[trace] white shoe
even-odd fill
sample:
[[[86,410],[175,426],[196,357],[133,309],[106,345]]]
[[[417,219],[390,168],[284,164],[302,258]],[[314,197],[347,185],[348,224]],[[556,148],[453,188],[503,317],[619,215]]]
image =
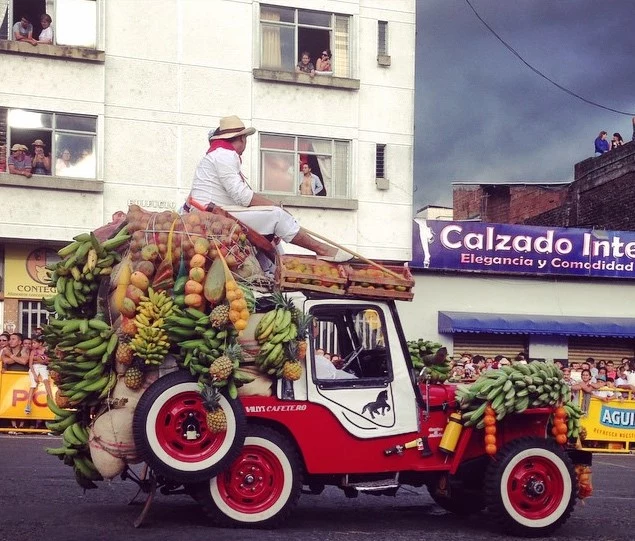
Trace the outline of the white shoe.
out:
[[[324,256],[318,255],[317,258],[318,259],[330,262],[339,263],[349,261],[355,257],[351,254],[339,248],[334,256]]]

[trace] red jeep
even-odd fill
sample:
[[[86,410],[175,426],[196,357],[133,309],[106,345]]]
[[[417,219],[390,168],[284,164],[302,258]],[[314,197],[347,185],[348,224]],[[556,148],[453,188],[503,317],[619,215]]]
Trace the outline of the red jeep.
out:
[[[485,454],[483,431],[464,427],[453,450],[439,448],[451,414],[458,410],[454,385],[419,382],[412,365],[394,301],[358,300],[294,294],[295,307],[316,317],[302,378],[298,381],[274,380],[270,395],[240,396],[239,400],[221,399],[228,421],[227,432],[216,436],[205,430],[205,414],[195,379],[182,370],[162,376],[143,394],[135,412],[134,431],[136,446],[166,493],[182,484],[196,497],[219,525],[268,527],[277,525],[291,513],[304,487],[317,495],[328,485],[340,487],[349,498],[361,492],[394,496],[401,485],[426,486],[436,503],[454,513],[467,514],[486,509],[505,532],[528,536],[544,536],[565,522],[572,511],[578,494],[574,463],[591,465],[591,455],[560,446],[547,434],[551,408],[529,409],[501,420],[496,433],[498,452],[493,458]],[[329,353],[343,359],[335,365],[327,360]]]

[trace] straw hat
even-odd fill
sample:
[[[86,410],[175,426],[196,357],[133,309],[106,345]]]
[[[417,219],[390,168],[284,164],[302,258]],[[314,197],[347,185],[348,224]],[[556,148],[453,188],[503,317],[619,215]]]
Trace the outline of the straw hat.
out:
[[[16,151],[20,151],[27,150],[27,148],[23,145],[15,143],[11,148],[12,153],[13,152]]]
[[[236,115],[222,118],[220,120],[218,129],[213,133],[217,133],[209,138],[209,140],[228,139],[244,135],[248,136],[254,134],[256,130],[252,127],[246,128],[244,124]]]
[[[39,146],[44,147],[45,145],[45,144],[41,139],[37,139],[30,145],[33,146]]]

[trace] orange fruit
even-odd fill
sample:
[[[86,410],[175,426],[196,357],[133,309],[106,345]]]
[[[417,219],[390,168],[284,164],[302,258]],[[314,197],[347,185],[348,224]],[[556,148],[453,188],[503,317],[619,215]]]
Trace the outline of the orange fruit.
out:
[[[487,426],[492,426],[496,424],[496,418],[493,416],[485,416],[483,420],[486,427]]]
[[[494,435],[486,435],[484,439],[485,444],[487,445],[494,444],[495,446],[496,442],[496,436]]]
[[[485,446],[485,451],[488,455],[492,456],[496,454],[497,450],[497,446],[494,444],[489,444]]]
[[[567,436],[564,434],[558,434],[555,439],[558,444],[562,445],[566,444],[567,440]]]
[[[556,425],[557,432],[560,434],[564,434],[566,435],[568,431],[568,428],[566,424],[564,423],[560,423]]]
[[[206,258],[204,255],[200,254],[196,254],[191,257],[190,264],[190,268],[195,267],[199,267],[204,268],[204,267],[206,263]]]
[[[485,426],[485,434],[488,435],[495,435],[496,433],[496,426],[494,425],[488,425],[490,426]]]
[[[556,425],[554,425],[551,430],[551,432],[553,436],[557,436],[559,433],[559,432]]]
[[[236,330],[240,331],[244,330],[247,326],[247,321],[245,321],[244,319],[240,319],[233,323]]]
[[[565,418],[567,417],[567,413],[565,408],[561,406],[558,406],[554,411],[554,416],[556,417]]]
[[[495,416],[495,411],[492,407],[488,405],[485,410],[485,415],[494,416]]]

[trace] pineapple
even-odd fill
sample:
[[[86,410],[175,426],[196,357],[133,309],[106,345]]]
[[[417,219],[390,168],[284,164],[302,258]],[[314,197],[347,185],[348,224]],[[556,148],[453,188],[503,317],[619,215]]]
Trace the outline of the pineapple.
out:
[[[298,343],[296,360],[301,360],[305,359],[308,344],[307,339],[307,335],[311,329],[314,318],[312,315],[308,314],[300,313],[296,321],[298,330],[297,337]]]
[[[292,320],[296,321],[300,313],[298,309],[295,306],[292,300],[285,296],[280,290],[275,290],[272,295],[272,299],[276,306],[290,311],[292,315]]]
[[[51,369],[50,371],[49,369],[49,376],[50,380],[57,384],[61,383],[61,375],[56,371]]]
[[[130,366],[126,371],[124,377],[124,382],[127,387],[132,390],[136,390],[142,387],[143,381],[143,372],[139,368],[135,366]]]
[[[63,409],[66,409],[70,407],[70,402],[68,398],[58,389],[56,392],[55,397],[55,404],[59,407]]]
[[[287,360],[283,366],[283,372],[282,374],[283,378],[292,381],[296,381],[300,379],[302,375],[302,367],[300,363],[296,360]]]
[[[134,353],[128,342],[119,341],[116,352],[115,358],[116,362],[120,363],[126,366],[130,366],[132,364],[133,358]]]
[[[137,328],[133,320],[135,319],[122,316],[121,320],[121,324],[119,328],[120,333],[132,337],[137,333]]]
[[[221,395],[217,388],[209,385],[204,385],[201,391],[201,395],[203,400],[203,404],[207,412],[206,415],[206,422],[208,427],[212,433],[221,433],[226,431],[227,427],[227,421],[225,413],[219,403]]]
[[[223,355],[213,361],[209,369],[209,373],[213,381],[223,381],[230,377],[234,369],[235,360],[239,362],[242,356],[242,350],[238,344],[232,344],[227,347]]]
[[[229,321],[229,306],[226,304],[220,304],[213,309],[209,317],[211,325],[215,328],[219,328],[225,326]]]

